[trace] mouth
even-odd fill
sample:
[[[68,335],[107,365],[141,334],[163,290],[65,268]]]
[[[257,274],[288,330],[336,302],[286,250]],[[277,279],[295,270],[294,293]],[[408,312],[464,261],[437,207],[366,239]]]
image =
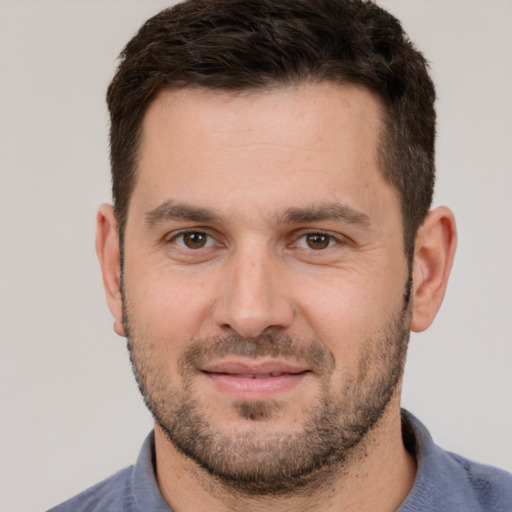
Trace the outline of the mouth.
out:
[[[312,373],[308,368],[298,365],[282,361],[273,361],[251,362],[231,360],[206,365],[201,370],[204,375],[220,390],[228,393],[240,399],[251,399],[260,400],[290,389],[296,386],[304,379]]]

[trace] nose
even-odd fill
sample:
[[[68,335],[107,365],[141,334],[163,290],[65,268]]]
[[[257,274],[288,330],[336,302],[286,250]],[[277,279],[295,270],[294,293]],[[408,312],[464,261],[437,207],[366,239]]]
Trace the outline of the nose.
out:
[[[235,333],[246,338],[254,338],[271,328],[284,329],[291,325],[294,313],[293,305],[285,281],[286,270],[281,267],[282,263],[268,253],[251,250],[246,250],[235,255],[227,262],[219,292],[214,308],[213,317],[215,324],[225,332]]]

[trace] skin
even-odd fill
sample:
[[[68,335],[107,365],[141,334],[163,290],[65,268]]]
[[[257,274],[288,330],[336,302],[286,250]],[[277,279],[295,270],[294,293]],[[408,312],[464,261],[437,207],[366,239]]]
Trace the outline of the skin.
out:
[[[280,380],[250,381],[191,371],[186,384],[211,424],[226,436],[247,432],[262,439],[302,429],[323,389],[340,400],[348,379],[359,377],[365,348],[378,357],[378,339],[403,308],[404,289],[409,273],[404,251],[398,193],[385,182],[378,167],[377,151],[381,125],[380,101],[361,87],[320,83],[240,95],[199,90],[163,91],[151,104],[144,121],[138,178],[130,203],[125,235],[124,270],[125,313],[129,312],[131,337],[145,350],[144,363],[173,389],[184,384],[180,374],[180,359],[194,343],[235,335],[250,340],[275,331],[300,340],[316,340],[332,359],[333,369],[323,381],[304,361],[288,356],[258,358],[257,364],[298,365],[305,374],[284,384]],[[155,427],[157,477],[162,494],[176,512],[207,507],[212,510],[289,510],[395,510],[411,490],[416,464],[402,444],[400,425],[400,382],[376,425],[324,485],[302,494],[267,497],[236,496],[173,446],[157,423]],[[441,304],[453,258],[456,237],[453,215],[444,207],[431,212],[417,234],[413,267],[412,303],[406,317],[413,331],[427,329]],[[112,208],[104,204],[98,214],[97,250],[102,268],[107,301],[114,318],[114,330],[123,337],[126,333],[121,286],[120,251]],[[255,425],[234,403],[279,401],[280,407]],[[253,358],[228,356],[211,360],[208,364],[242,364],[257,372]],[[207,235],[205,246],[195,234],[192,239],[183,236],[183,229]],[[210,218],[193,219],[190,209],[208,211]],[[318,233],[328,238],[308,238],[307,234]],[[311,211],[325,213],[312,220]],[[303,217],[289,214],[300,209]]]

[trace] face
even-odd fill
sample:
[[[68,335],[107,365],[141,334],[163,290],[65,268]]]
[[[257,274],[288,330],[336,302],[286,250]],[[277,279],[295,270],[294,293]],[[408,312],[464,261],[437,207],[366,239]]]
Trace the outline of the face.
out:
[[[288,492],[347,462],[388,408],[400,380],[409,331],[409,309],[404,302],[409,273],[404,253],[398,194],[383,180],[378,165],[378,143],[381,123],[379,102],[368,92],[355,86],[315,84],[242,95],[193,90],[161,93],[148,110],[143,127],[138,179],[129,206],[125,235],[123,282],[124,324],[137,381],[161,431],[175,447],[224,482],[248,493]]]

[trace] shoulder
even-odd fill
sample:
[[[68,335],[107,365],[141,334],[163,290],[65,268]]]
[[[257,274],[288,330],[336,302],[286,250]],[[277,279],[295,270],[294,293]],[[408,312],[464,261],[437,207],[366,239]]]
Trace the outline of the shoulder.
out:
[[[417,474],[413,488],[400,508],[400,512],[433,511],[454,512],[464,510],[475,512],[510,512],[512,508],[512,474],[494,467],[472,461],[466,458],[444,450],[435,444],[426,428],[412,415],[406,411],[402,411],[402,424],[405,444],[415,456],[417,463]]]
[[[54,512],[143,512],[150,510],[164,512],[172,512],[163,498],[159,490],[154,471],[154,436],[152,431],[144,441],[135,465],[127,467],[49,511]]]
[[[463,485],[470,489],[474,503],[482,507],[482,510],[491,511],[508,511],[512,510],[512,474],[501,469],[469,460],[459,455],[449,452],[445,452],[448,458],[452,460],[455,466],[459,468],[460,476]]]
[[[133,471],[133,465],[118,472],[52,509],[47,512],[106,512],[124,510],[122,511],[131,512],[136,510],[130,483]]]

